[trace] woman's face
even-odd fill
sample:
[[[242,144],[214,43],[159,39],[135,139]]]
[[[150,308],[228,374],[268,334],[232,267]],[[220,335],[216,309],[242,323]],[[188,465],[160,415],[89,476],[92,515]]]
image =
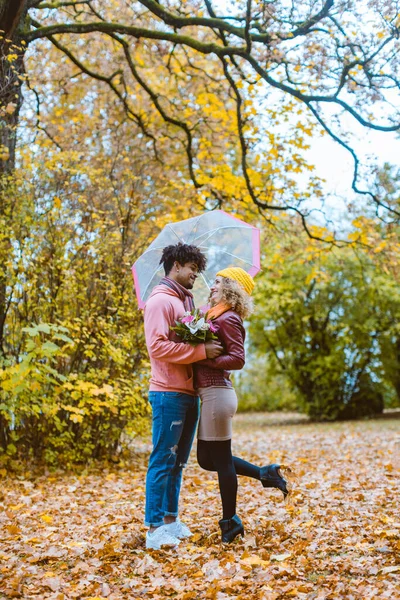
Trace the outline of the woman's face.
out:
[[[217,276],[213,284],[210,289],[210,301],[212,307],[222,300],[222,278],[218,276]]]

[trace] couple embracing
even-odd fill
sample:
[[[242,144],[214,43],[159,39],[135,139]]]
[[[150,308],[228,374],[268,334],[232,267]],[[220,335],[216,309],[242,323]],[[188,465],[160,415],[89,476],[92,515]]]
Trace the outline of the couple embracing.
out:
[[[252,307],[251,294],[254,287],[253,278],[240,268],[229,268],[218,272],[211,290],[208,317],[212,319],[218,339],[195,346],[182,342],[170,328],[194,307],[192,289],[199,274],[206,268],[206,258],[196,246],[180,243],[164,248],[160,264],[164,266],[165,276],[155,288],[145,306],[144,317],[146,341],[151,363],[151,374],[149,400],[152,407],[152,435],[153,449],[150,456],[146,480],[145,524],[149,528],[146,535],[146,549],[159,549],[164,546],[175,547],[184,539],[192,535],[189,527],[178,519],[178,504],[183,470],[188,460],[200,414],[200,419],[197,436],[197,457],[200,468],[217,473],[222,504],[222,518],[219,522],[223,542],[228,543],[244,533],[242,522],[236,513],[237,475],[246,476],[260,481],[264,487],[280,488],[285,498],[288,493],[287,483],[276,464],[259,467],[231,454],[232,420],[237,408],[237,398],[229,377],[229,371],[243,368],[245,360],[243,319],[250,314]]]

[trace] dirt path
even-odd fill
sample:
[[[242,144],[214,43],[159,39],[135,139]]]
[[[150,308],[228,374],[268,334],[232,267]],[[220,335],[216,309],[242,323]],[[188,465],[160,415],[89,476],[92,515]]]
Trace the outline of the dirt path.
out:
[[[225,548],[220,545],[218,528],[219,504],[216,477],[197,468],[193,455],[185,476],[182,497],[182,517],[195,534],[190,543],[181,545],[178,550],[146,553],[144,549],[143,505],[145,465],[148,442],[136,443],[137,453],[134,463],[109,470],[72,474],[57,474],[33,478],[30,473],[18,478],[10,478],[3,472],[1,481],[0,598],[31,598],[66,600],[75,598],[108,599],[176,598],[182,600],[241,598],[248,600],[315,599],[400,599],[400,456],[395,456],[396,441],[400,443],[400,420],[383,420],[325,425],[283,425],[264,415],[241,415],[236,418],[235,453],[259,464],[281,461],[295,466],[299,483],[291,503],[283,504],[281,492],[265,489],[257,482],[240,478],[238,512],[245,524],[245,539]]]

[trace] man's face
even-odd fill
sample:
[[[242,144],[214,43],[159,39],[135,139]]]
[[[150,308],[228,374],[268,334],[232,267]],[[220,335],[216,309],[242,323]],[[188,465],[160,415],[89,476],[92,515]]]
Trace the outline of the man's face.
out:
[[[196,263],[190,262],[180,265],[177,261],[174,265],[176,269],[176,281],[184,287],[189,290],[193,288],[195,282],[199,272],[198,266]]]

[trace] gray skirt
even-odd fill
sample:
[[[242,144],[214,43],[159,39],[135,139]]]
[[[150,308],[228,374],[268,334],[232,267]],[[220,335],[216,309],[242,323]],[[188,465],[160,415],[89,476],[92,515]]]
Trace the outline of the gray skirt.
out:
[[[223,387],[206,387],[204,388],[199,388],[198,391],[201,401],[201,408],[200,419],[197,436],[199,440],[210,441],[224,441],[232,438],[232,419],[236,412],[238,403],[236,393],[233,388]]]

